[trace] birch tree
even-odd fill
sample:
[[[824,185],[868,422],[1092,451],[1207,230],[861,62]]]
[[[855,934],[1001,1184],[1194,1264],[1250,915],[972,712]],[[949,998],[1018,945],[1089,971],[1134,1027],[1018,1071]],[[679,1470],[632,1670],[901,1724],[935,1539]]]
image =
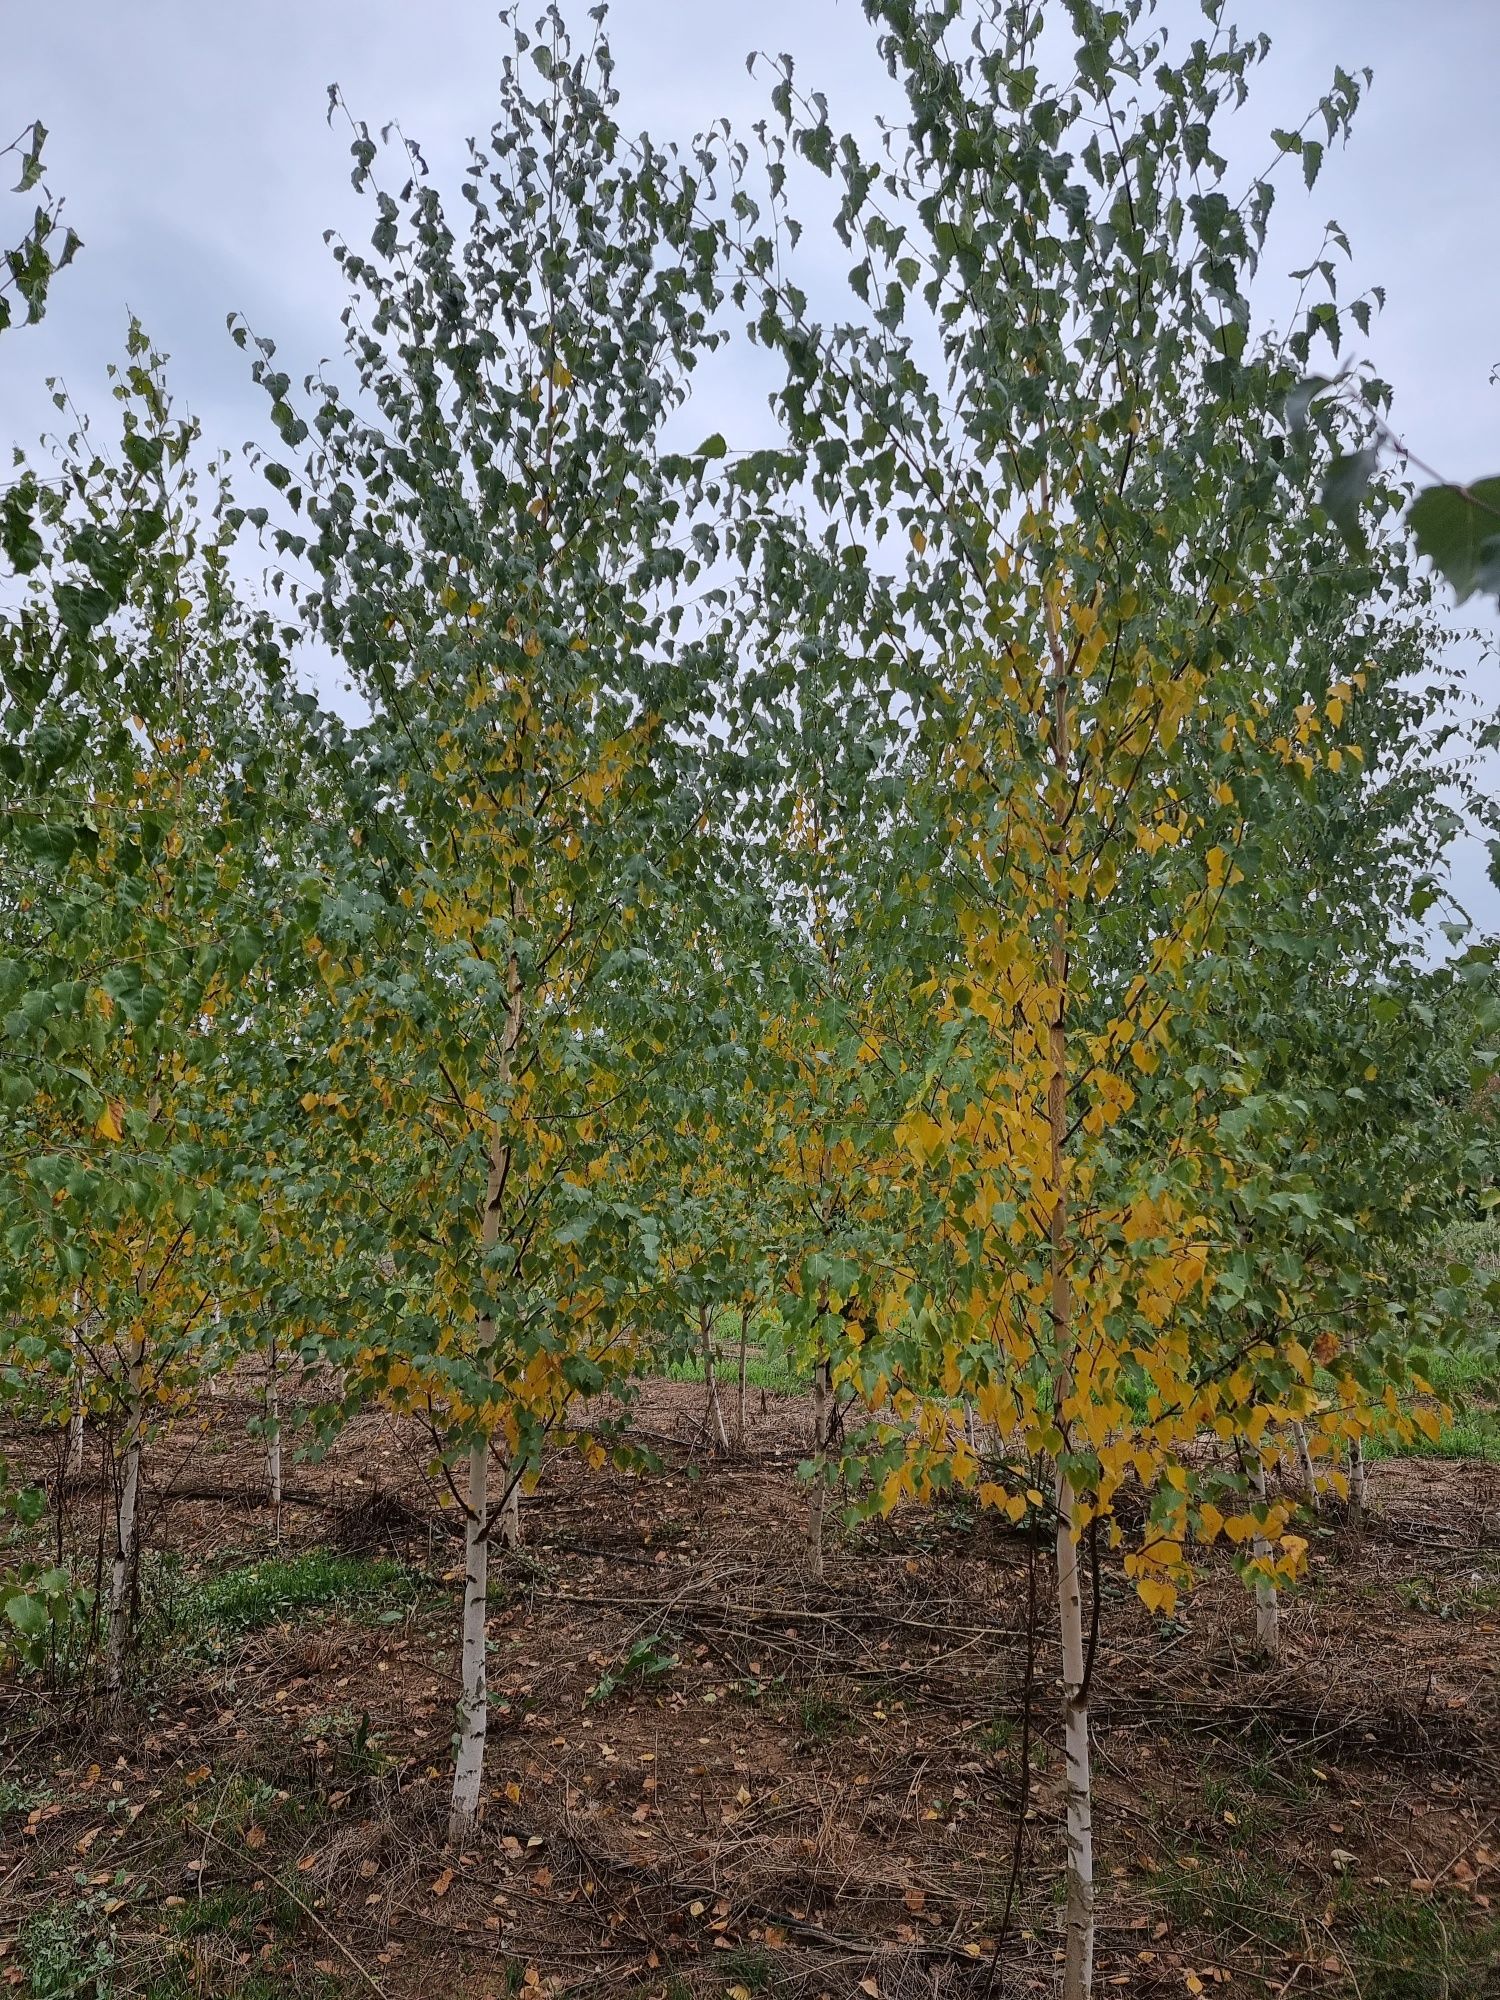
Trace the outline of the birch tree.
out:
[[[252,349],[277,425],[306,463],[265,466],[280,503],[254,517],[276,540],[287,580],[369,709],[370,721],[347,731],[325,720],[322,754],[343,798],[325,846],[323,906],[307,949],[321,986],[322,1049],[302,1067],[301,1113],[320,1133],[312,1155],[339,1164],[339,1236],[359,1246],[362,1300],[337,1305],[349,1337],[334,1357],[374,1395],[425,1414],[467,1524],[459,1752],[449,1830],[462,1842],[479,1812],[485,1720],[483,1611],[489,1550],[548,1443],[569,1436],[572,1401],[629,1372],[638,1323],[629,1304],[659,1273],[662,1232],[630,1170],[630,1151],[671,1045],[659,958],[702,813],[689,755],[706,697],[676,598],[701,569],[691,535],[695,464],[661,452],[661,434],[715,335],[717,240],[694,217],[701,163],[676,161],[620,134],[606,46],[574,51],[554,11],[505,61],[496,126],[469,158],[454,225],[415,148],[354,133],[355,181],[376,210],[369,252],[335,247],[352,295],[345,321],[352,385],[315,377],[297,398],[267,339]]]

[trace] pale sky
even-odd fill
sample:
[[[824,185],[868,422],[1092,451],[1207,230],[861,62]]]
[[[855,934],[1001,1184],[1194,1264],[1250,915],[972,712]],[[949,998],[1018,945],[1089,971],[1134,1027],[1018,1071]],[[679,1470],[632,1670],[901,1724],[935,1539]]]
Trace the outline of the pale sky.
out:
[[[60,373],[84,408],[102,404],[104,363],[119,356],[127,308],[172,357],[172,385],[214,441],[234,446],[263,431],[264,404],[223,324],[231,308],[277,339],[294,380],[339,345],[340,284],[321,237],[326,226],[363,236],[370,218],[349,187],[346,129],[326,126],[327,85],[339,81],[354,112],[375,127],[393,118],[421,145],[439,183],[454,188],[465,136],[492,123],[496,64],[505,38],[490,0],[0,0],[0,144],[40,115],[51,130],[47,175],[87,247],[59,283],[41,329],[0,341],[0,444],[31,443],[50,417],[40,378]],[[1397,388],[1396,425],[1419,454],[1454,479],[1500,472],[1500,390],[1488,381],[1500,361],[1500,185],[1500,0],[1230,0],[1242,32],[1268,31],[1274,54],[1256,77],[1241,128],[1246,168],[1264,165],[1271,126],[1299,126],[1340,64],[1376,72],[1347,152],[1331,153],[1314,194],[1304,201],[1295,171],[1285,180],[1270,265],[1280,272],[1307,260],[1330,216],[1348,231],[1355,259],[1348,290],[1383,282],[1389,305],[1361,348]],[[744,131],[768,110],[766,80],[745,73],[750,50],[791,51],[802,83],[828,92],[835,125],[864,131],[893,96],[858,0],[616,0],[609,15],[626,126],[681,140],[722,114]],[[748,359],[717,375],[691,418],[699,435],[721,428],[736,446],[764,428],[762,382]],[[1486,929],[1500,929],[1500,904],[1476,847],[1460,857],[1454,885]],[[1199,18],[1191,0],[1165,0],[1163,12],[1184,38]],[[1471,602],[1468,612],[1495,642],[1500,614]],[[1494,661],[1474,657],[1477,677],[1500,693]],[[586,27],[584,0],[563,9]]]

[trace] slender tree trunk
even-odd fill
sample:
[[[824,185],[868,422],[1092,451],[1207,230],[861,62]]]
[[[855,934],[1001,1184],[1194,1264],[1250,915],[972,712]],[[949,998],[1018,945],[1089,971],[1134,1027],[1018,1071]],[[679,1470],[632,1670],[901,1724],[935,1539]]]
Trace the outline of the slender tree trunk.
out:
[[[268,1371],[265,1392],[265,1412],[267,1424],[267,1469],[269,1502],[272,1510],[275,1539],[280,1543],[282,1531],[282,1448],[278,1368],[278,1343],[274,1334],[269,1342]]]
[[[1362,1438],[1356,1437],[1351,1440],[1349,1448],[1349,1486],[1351,1513],[1356,1520],[1362,1520],[1367,1500],[1367,1474]]]
[[[1066,1859],[1063,2000],[1091,2000],[1095,1928],[1089,1693],[1090,1664],[1085,1647],[1079,1568],[1076,1496],[1064,1466],[1059,1463],[1055,1491],[1057,1510],[1056,1551],[1064,1706]],[[1050,1228],[1051,1306],[1055,1340],[1054,1417],[1067,1444],[1066,1410],[1075,1380],[1075,1339],[1068,1230],[1067,1138],[1068,1062],[1067,1032],[1069,867],[1066,825],[1060,825],[1052,853],[1053,934],[1050,966],[1054,1009],[1049,1034],[1049,1161],[1053,1200]],[[1065,786],[1070,758],[1069,663],[1050,598],[1046,602],[1046,631],[1054,671],[1051,746],[1057,778]]]
[[[507,1455],[504,1462],[505,1494],[498,1520],[497,1534],[501,1547],[512,1551],[522,1546],[521,1481],[518,1472]]]
[[[471,1441],[459,1740],[449,1817],[449,1839],[459,1846],[475,1824],[482,1778],[488,1714],[485,1678],[485,1607],[490,1529],[495,1526],[487,1511],[489,1438],[487,1432],[482,1439]],[[511,1145],[497,1116],[491,1126],[486,1190],[481,1218],[481,1249],[487,1259],[499,1244]],[[519,961],[513,950],[507,965],[507,1010],[497,1068],[502,1086],[509,1083],[524,1016]],[[519,1483],[510,1489],[497,1527],[503,1545],[514,1548],[520,1541]],[[497,1335],[492,1318],[482,1314],[478,1327],[480,1354],[492,1353]],[[519,889],[511,889],[511,921],[518,922],[521,911]]]
[[[813,1453],[817,1462],[809,1504],[808,1537],[809,1567],[814,1578],[821,1581],[824,1574],[823,1534],[829,1475],[826,1452],[831,1426],[831,1363],[825,1358],[817,1363],[813,1380]]]
[[[977,1418],[973,1403],[965,1399],[963,1406],[965,1423],[965,1439],[968,1449],[977,1455],[979,1448]]]
[[[1279,1593],[1274,1582],[1267,1577],[1259,1577],[1255,1583],[1257,1641],[1262,1651],[1270,1658],[1280,1657]],[[1251,1465],[1251,1482],[1257,1501],[1264,1506],[1267,1495],[1265,1467],[1257,1447]],[[1270,1560],[1272,1553],[1271,1544],[1262,1534],[1253,1537],[1252,1549],[1256,1559]]]
[[[144,1343],[135,1345],[127,1369],[126,1427],[123,1450],[119,1463],[115,1516],[115,1546],[112,1558],[107,1606],[106,1647],[106,1690],[111,1699],[118,1698],[123,1687],[132,1580],[136,1566],[138,1538],[138,1498],[143,1426],[142,1379],[144,1364]]]
[[[1300,1423],[1295,1423],[1294,1431],[1301,1481],[1306,1502],[1315,1514],[1319,1511],[1319,1497],[1316,1478],[1305,1427]]]
[[[751,1315],[749,1301],[744,1301],[741,1308],[738,1351],[735,1449],[742,1454],[745,1449],[748,1429],[747,1400],[748,1337]]]
[[[81,1314],[81,1292],[75,1288],[73,1300],[75,1323],[68,1336],[71,1364],[69,1436],[65,1476],[73,1481],[81,1476],[84,1464],[85,1422],[82,1368],[83,1362],[82,1346],[76,1324]]]
[[[470,1445],[465,1543],[465,1580],[457,1754],[448,1832],[451,1843],[461,1847],[472,1831],[477,1818],[486,1743],[487,1702],[486,1616],[488,1579],[487,1490],[489,1443],[483,1436]]]
[[[699,1321],[706,1391],[705,1427],[711,1422],[717,1441],[717,1450],[727,1455],[729,1448],[729,1439],[724,1417],[716,1374],[713,1341],[713,1316],[710,1308],[700,1308]]]

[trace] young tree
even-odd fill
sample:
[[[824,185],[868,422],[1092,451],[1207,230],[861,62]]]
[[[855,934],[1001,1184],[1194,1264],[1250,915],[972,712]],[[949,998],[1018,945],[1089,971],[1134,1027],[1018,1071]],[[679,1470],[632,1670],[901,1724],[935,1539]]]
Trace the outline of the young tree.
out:
[[[777,406],[789,448],[730,465],[722,489],[759,595],[735,699],[745,734],[773,735],[794,768],[870,774],[844,911],[879,975],[842,1003],[905,1089],[896,1137],[919,1170],[924,1254],[896,1338],[860,1347],[868,1376],[969,1397],[988,1422],[1052,1464],[1066,1753],[1065,1996],[1080,2000],[1092,1983],[1094,1905],[1088,1704],[1094,1661],[1079,1564],[1128,1476],[1150,1495],[1147,1529],[1124,1562],[1147,1603],[1169,1609],[1196,1520],[1257,1545],[1246,1572],[1268,1588],[1297,1567],[1288,1503],[1256,1494],[1253,1455],[1198,1508],[1190,1442],[1207,1428],[1258,1453],[1268,1426],[1303,1409],[1312,1374],[1265,1325],[1232,1331],[1215,1288],[1246,1198],[1297,1207],[1280,1131],[1243,1119],[1244,1079],[1216,1006],[1226,959],[1241,963],[1286,922],[1302,892],[1282,873],[1255,880],[1251,857],[1329,795],[1369,793],[1353,713],[1399,716],[1398,670],[1363,659],[1365,595],[1394,581],[1387,555],[1347,555],[1327,512],[1306,500],[1309,446],[1283,419],[1313,338],[1339,339],[1340,309],[1321,299],[1283,340],[1253,332],[1249,287],[1266,238],[1271,179],[1231,202],[1215,130],[1244,100],[1265,39],[1242,42],[1211,0],[1206,34],[1174,61],[1149,7],[867,0],[885,61],[906,92],[909,124],[872,158],[780,69],[765,234],[725,225],[752,331],[786,366]],[[787,274],[795,231],[779,226],[796,157],[833,179],[855,301],[850,322],[822,321]],[[943,1428],[929,1420],[890,1441],[881,1493],[887,1505],[953,1464]],[[876,1028],[869,998],[904,979],[925,1007],[893,1036]],[[1320,108],[1330,140],[1346,131],[1359,88],[1342,70]],[[978,1490],[1016,1512],[1038,1504],[1020,1463]],[[1323,144],[1298,137],[1311,181]],[[1323,953],[1324,978],[1346,978],[1349,962]]]
[[[5,694],[1,759],[7,807],[0,870],[11,952],[0,968],[4,996],[0,1192],[7,1248],[6,1303],[26,1329],[11,1345],[9,1385],[16,1392],[109,1418],[115,1511],[107,1600],[106,1684],[120,1688],[138,1546],[141,1460],[149,1432],[190,1394],[210,1348],[226,1238],[254,1224],[226,1199],[234,1143],[228,1079],[241,1029],[235,989],[265,939],[255,820],[264,747],[257,733],[259,672],[280,657],[268,628],[240,608],[228,576],[231,529],[217,473],[207,507],[198,498],[193,424],[173,418],[158,359],[135,325],[115,387],[123,418],[119,460],[103,455],[82,427],[66,442],[56,483],[24,471],[18,487],[31,514],[9,551],[22,580],[19,605],[0,631]]]
[[[345,319],[358,390],[310,381],[311,426],[293,411],[290,382],[263,341],[255,369],[294,448],[315,433],[303,475],[273,464],[267,476],[311,525],[278,529],[279,548],[313,573],[306,609],[368,708],[369,720],[346,732],[327,724],[323,751],[343,793],[324,848],[324,907],[309,947],[324,988],[301,1064],[304,1115],[327,1129],[321,1156],[339,1160],[338,1232],[359,1247],[363,1306],[339,1308],[352,1336],[339,1356],[375,1393],[430,1410],[443,1465],[466,1464],[467,1570],[452,1838],[463,1841],[478,1813],[485,1731],[484,1606],[489,1545],[548,1438],[567,1432],[570,1402],[630,1364],[631,1298],[658,1274],[661,1226],[638,1202],[629,1159],[669,1039],[660,1020],[676,875],[688,867],[701,810],[688,749],[704,700],[674,596],[693,581],[690,468],[662,457],[661,434],[714,335],[716,241],[695,219],[696,172],[619,133],[608,48],[572,51],[555,10],[504,64],[498,123],[472,154],[462,191],[468,231],[459,241],[413,147],[399,148],[400,198],[376,185],[377,145],[357,127],[354,178],[378,209],[371,254],[335,252],[355,294]],[[498,1494],[489,1474],[493,1439],[506,1465]]]

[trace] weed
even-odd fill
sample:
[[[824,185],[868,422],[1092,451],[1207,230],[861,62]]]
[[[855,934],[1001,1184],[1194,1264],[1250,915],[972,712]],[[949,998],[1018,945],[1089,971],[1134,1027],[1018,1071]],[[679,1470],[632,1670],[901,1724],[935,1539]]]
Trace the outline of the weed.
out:
[[[748,1947],[740,1947],[726,1954],[719,1970],[731,1982],[741,1985],[753,1993],[770,1990],[776,1975],[775,1962],[768,1953]]]
[[[1492,1917],[1475,1926],[1473,1911],[1458,1902],[1376,1892],[1367,1887],[1350,1885],[1342,1897],[1337,1932],[1342,1950],[1367,2000],[1481,2000],[1495,1991],[1494,1981],[1500,1972],[1500,1920]]]
[[[99,1897],[89,1897],[68,1908],[56,1904],[30,1918],[22,1929],[20,1940],[21,1958],[28,1978],[31,2000],[112,2000],[115,1994],[116,1942],[113,1926],[104,1921]]]
[[[814,1690],[803,1694],[799,1706],[799,1730],[804,1739],[813,1742],[820,1742],[845,1731],[851,1726],[852,1718],[848,1710],[835,1698],[825,1693]]]
[[[52,1802],[52,1794],[45,1786],[13,1779],[0,1779],[0,1821],[29,1813]]]
[[[978,1748],[987,1755],[997,1755],[1009,1750],[1017,1739],[1019,1732],[1018,1724],[1010,1718],[996,1716],[976,1733],[975,1741]]]
[[[1178,1921],[1207,1929],[1215,1936],[1249,1930],[1267,1943],[1287,1943],[1300,1936],[1295,1885],[1280,1870],[1240,1851],[1197,1858],[1188,1854],[1157,1876],[1157,1889],[1167,1910]]]
[[[680,1665],[680,1656],[670,1649],[672,1642],[663,1634],[649,1634],[636,1641],[629,1650],[587,1693],[586,1700],[590,1703],[602,1702],[629,1682],[649,1684],[659,1681]]]
[[[206,1577],[184,1592],[172,1609],[171,1624],[178,1633],[197,1635],[209,1630],[226,1637],[240,1635],[308,1611],[336,1605],[366,1611],[397,1595],[408,1605],[415,1593],[413,1574],[393,1559],[355,1556],[318,1548],[287,1558],[269,1558]]]
[[[1475,1570],[1466,1583],[1433,1583],[1418,1575],[1397,1585],[1397,1595],[1407,1608],[1448,1621],[1465,1619],[1477,1612],[1490,1610],[1500,1604],[1500,1579],[1483,1577]]]

